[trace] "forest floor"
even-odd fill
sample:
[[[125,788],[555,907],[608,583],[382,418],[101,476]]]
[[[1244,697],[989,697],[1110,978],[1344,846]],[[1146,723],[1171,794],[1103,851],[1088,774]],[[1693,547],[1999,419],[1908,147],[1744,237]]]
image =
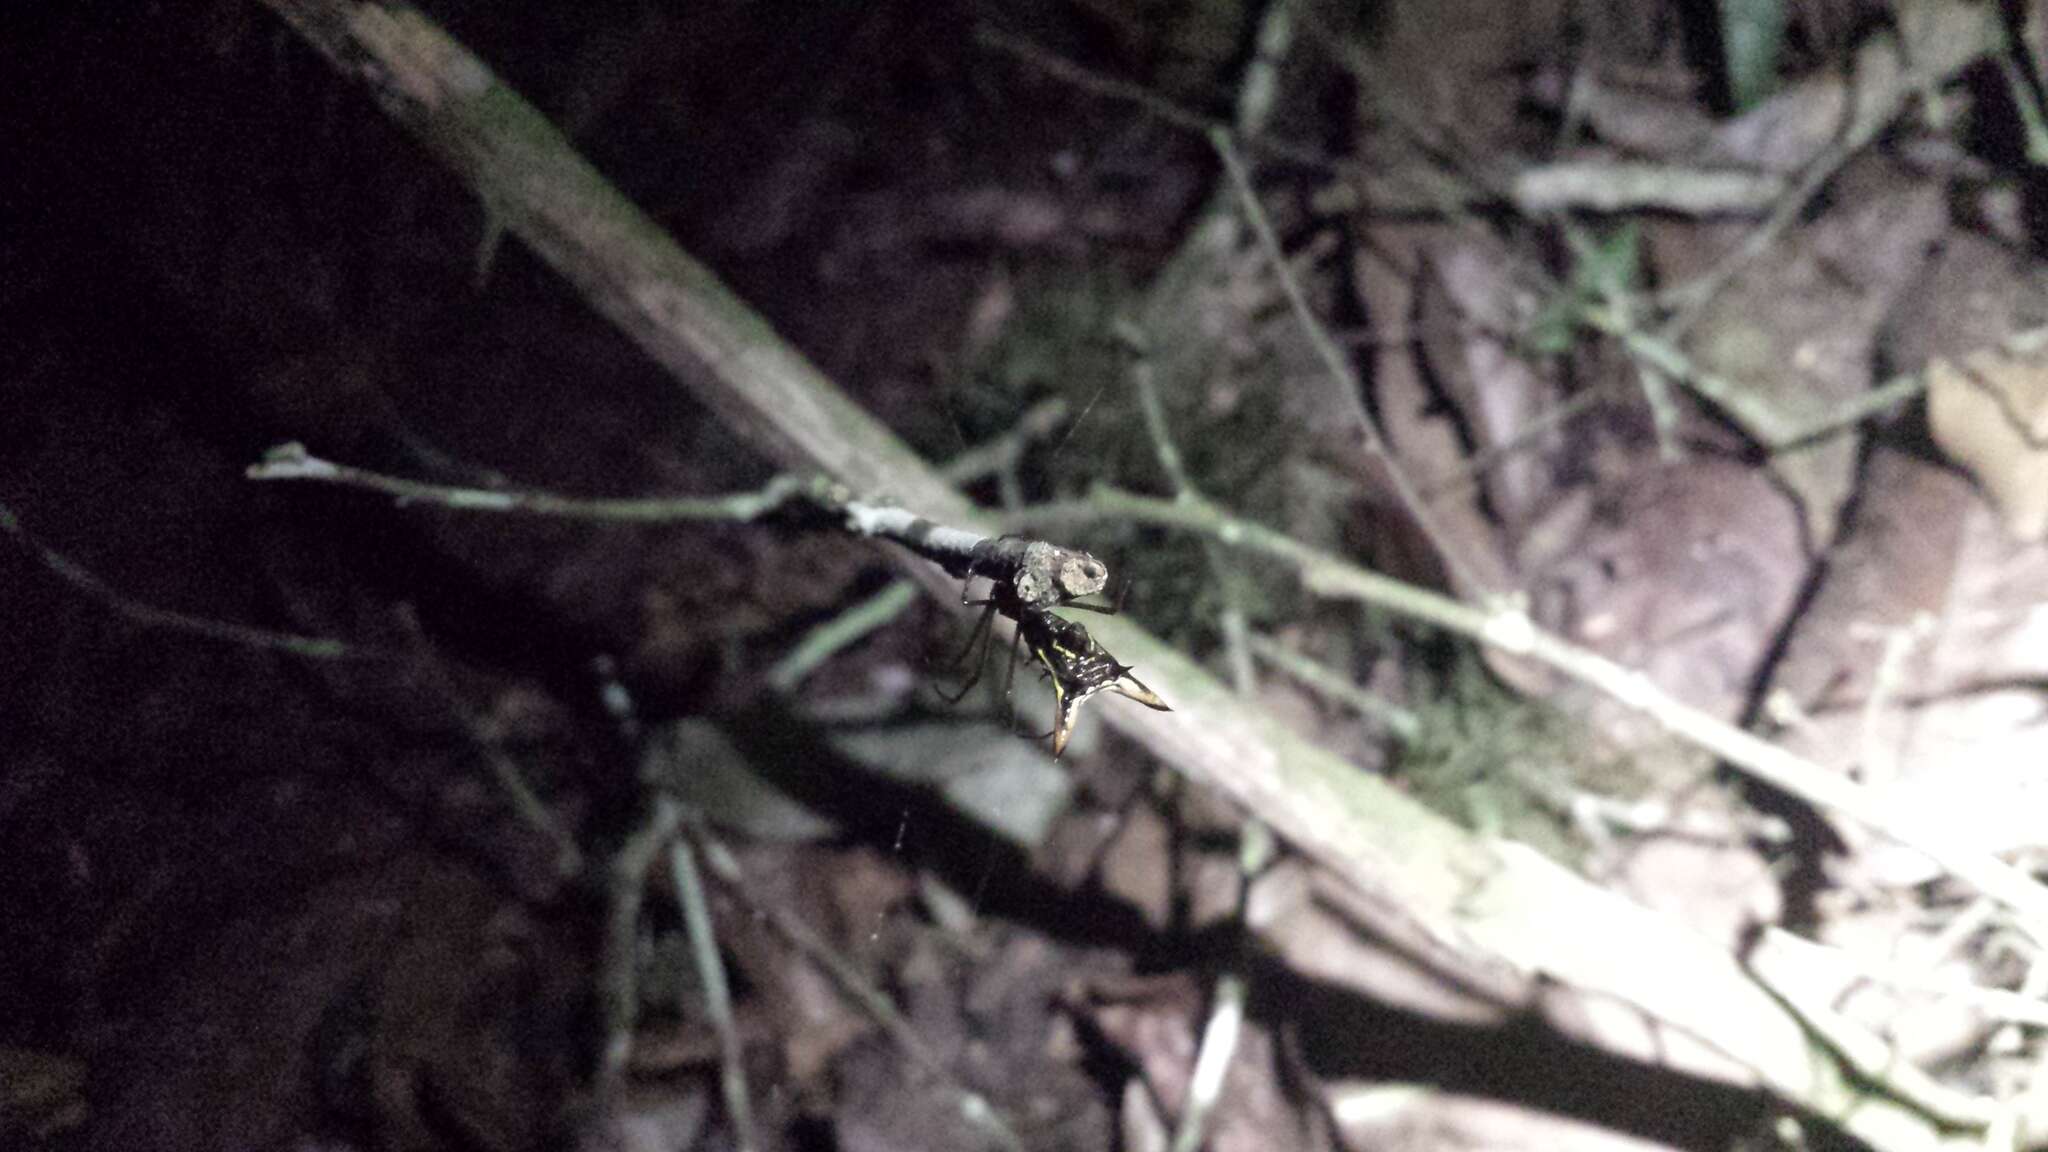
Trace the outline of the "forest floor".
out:
[[[1625,1005],[1507,1002],[1387,938],[1313,859],[1270,848],[1243,809],[1101,723],[1130,699],[1095,698],[1057,759],[1042,667],[952,661],[973,619],[919,599],[875,544],[763,524],[628,525],[466,513],[244,478],[275,444],[430,484],[613,497],[744,492],[778,470],[616,330],[266,5],[213,0],[183,7],[88,3],[0,22],[0,506],[0,1138],[56,1148],[1118,1150],[1329,1150],[2048,1146],[2048,929],[1880,826],[1894,821],[2030,876],[2048,869],[2048,349],[2039,32],[1954,0],[1797,5],[1763,87],[1736,102],[1693,5],[1194,5],[1085,0],[998,4],[421,5],[828,376],[985,506],[1013,516],[1116,488],[1214,502],[1314,549],[1474,606],[1512,605],[1544,632],[1857,787],[1867,820],[1716,758],[1628,700],[1387,610],[1323,598],[1284,563],[1113,515],[1057,537],[1107,560],[1121,611],[1220,677],[1262,713],[1488,842],[1520,842],[1737,960],[1828,1057],[1838,1110],[1639,1036]],[[1220,1083],[1195,1071],[1230,1036]]]

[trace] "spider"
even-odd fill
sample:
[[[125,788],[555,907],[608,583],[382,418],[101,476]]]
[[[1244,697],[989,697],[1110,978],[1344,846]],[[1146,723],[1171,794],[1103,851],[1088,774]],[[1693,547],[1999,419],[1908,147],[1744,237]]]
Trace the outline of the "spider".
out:
[[[1104,689],[1129,698],[1157,711],[1171,711],[1169,706],[1132,673],[1130,666],[1117,661],[1095,641],[1083,625],[1043,609],[1028,610],[1018,622],[1017,636],[1043,667],[1056,699],[1056,725],[1051,735],[1054,758],[1061,755],[1069,739],[1080,704]],[[1069,607],[1091,608],[1076,604]]]
[[[1078,579],[1073,568],[1062,568],[1063,579],[1053,580],[1043,574],[1047,564],[1016,563],[1013,580],[993,579],[990,596],[977,600],[968,597],[968,587],[983,561],[969,561],[963,572],[962,605],[984,608],[955,666],[974,657],[970,673],[954,693],[938,692],[950,704],[958,704],[981,679],[993,641],[993,621],[1000,614],[1016,623],[1010,647],[1004,697],[1012,702],[1018,648],[1022,646],[1052,685],[1057,708],[1055,728],[1049,733],[1056,758],[1064,752],[1081,702],[1106,689],[1157,710],[1169,711],[1170,707],[1097,643],[1083,624],[1054,614],[1052,607],[1116,614],[1118,606],[1078,603],[1071,597],[1099,591],[1107,575],[1100,564],[1084,554],[1057,550],[1067,562],[1082,565]],[[1045,547],[1034,543],[1025,549]]]

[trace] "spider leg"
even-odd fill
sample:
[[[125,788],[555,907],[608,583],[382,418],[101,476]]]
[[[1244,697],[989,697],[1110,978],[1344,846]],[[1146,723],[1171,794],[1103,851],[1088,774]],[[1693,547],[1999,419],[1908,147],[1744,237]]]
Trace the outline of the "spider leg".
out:
[[[992,641],[992,622],[995,612],[994,601],[966,602],[984,604],[984,610],[970,634],[966,647],[948,667],[956,669],[973,654],[978,645],[981,649],[980,658],[974,661],[966,678],[956,692],[950,694],[935,687],[937,694],[949,705],[958,704],[979,681],[987,662],[989,645]]]
[[[1007,655],[1004,697],[1007,707],[1006,728],[1014,730],[1016,723],[1016,704],[1014,696],[1014,683],[1018,649],[1021,643],[1022,629],[1013,630],[1012,642]]]

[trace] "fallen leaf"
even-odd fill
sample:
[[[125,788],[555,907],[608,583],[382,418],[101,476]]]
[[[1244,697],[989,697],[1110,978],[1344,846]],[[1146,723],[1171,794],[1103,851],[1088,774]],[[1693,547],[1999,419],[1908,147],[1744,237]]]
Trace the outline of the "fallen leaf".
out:
[[[1951,470],[1891,449],[1880,449],[1866,467],[1866,492],[1826,577],[1790,636],[1771,685],[1772,709],[1788,722],[1780,739],[1794,751],[1861,778],[1883,803],[1986,851],[2001,852],[2048,842],[2037,814],[2048,810],[2048,691],[2048,550],[2017,541],[2004,530],[1987,499]],[[1915,884],[1934,877],[1932,865],[1914,852],[1863,839],[1855,829],[1843,828],[1869,878],[1885,884]]]
[[[1959,363],[1945,359],[1930,361],[1927,370],[1929,420],[1934,440],[1950,458],[1970,473],[1997,507],[2006,529],[2017,539],[2031,543],[2048,539],[2048,355],[2038,350],[2023,353],[1983,350],[1964,357]]]

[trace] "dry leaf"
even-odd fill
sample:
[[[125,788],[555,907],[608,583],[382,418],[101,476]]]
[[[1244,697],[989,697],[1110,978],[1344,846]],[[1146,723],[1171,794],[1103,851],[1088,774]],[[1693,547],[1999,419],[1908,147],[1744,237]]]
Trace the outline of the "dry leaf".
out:
[[[1841,176],[1834,208],[1809,227],[1797,231],[1752,262],[1703,313],[1687,346],[1697,366],[1720,382],[1694,385],[1758,443],[1775,449],[1769,465],[1785,487],[1800,500],[1811,547],[1823,548],[1835,537],[1840,512],[1854,490],[1859,437],[1847,433],[1789,447],[1809,429],[1863,396],[1873,386],[1873,355],[1883,323],[1923,267],[1927,250],[1948,226],[1943,190],[1882,158],[1851,164]]]
[[[1572,641],[1647,674],[1661,689],[1719,716],[1738,716],[1756,672],[1792,607],[1807,566],[1793,504],[1753,467],[1702,456],[1676,464],[1636,466],[1601,484],[1582,532],[1540,532],[1558,551],[1522,557],[1524,577],[1538,621]],[[1624,709],[1614,708],[1615,722],[1623,728],[1643,723]]]
[[[2017,354],[1985,350],[1967,356],[1959,363],[1937,358],[1927,368],[1929,418],[1934,439],[1947,454],[1975,478],[1998,509],[2006,529],[2021,541],[2038,542],[2048,538],[2048,355],[2039,351]]]
[[[1790,722],[1782,738],[1794,750],[1861,778],[1886,803],[1988,851],[2001,852],[2048,841],[2037,814],[2048,810],[2048,695],[2040,686],[2048,680],[2048,550],[2016,541],[2002,529],[1986,499],[1952,471],[1892,450],[1879,450],[1866,468],[1866,494],[1825,581],[1796,625],[1771,686],[1776,711]],[[1882,882],[1910,885],[1932,877],[1931,866],[1915,854],[1880,843],[1865,844],[1857,859]]]

